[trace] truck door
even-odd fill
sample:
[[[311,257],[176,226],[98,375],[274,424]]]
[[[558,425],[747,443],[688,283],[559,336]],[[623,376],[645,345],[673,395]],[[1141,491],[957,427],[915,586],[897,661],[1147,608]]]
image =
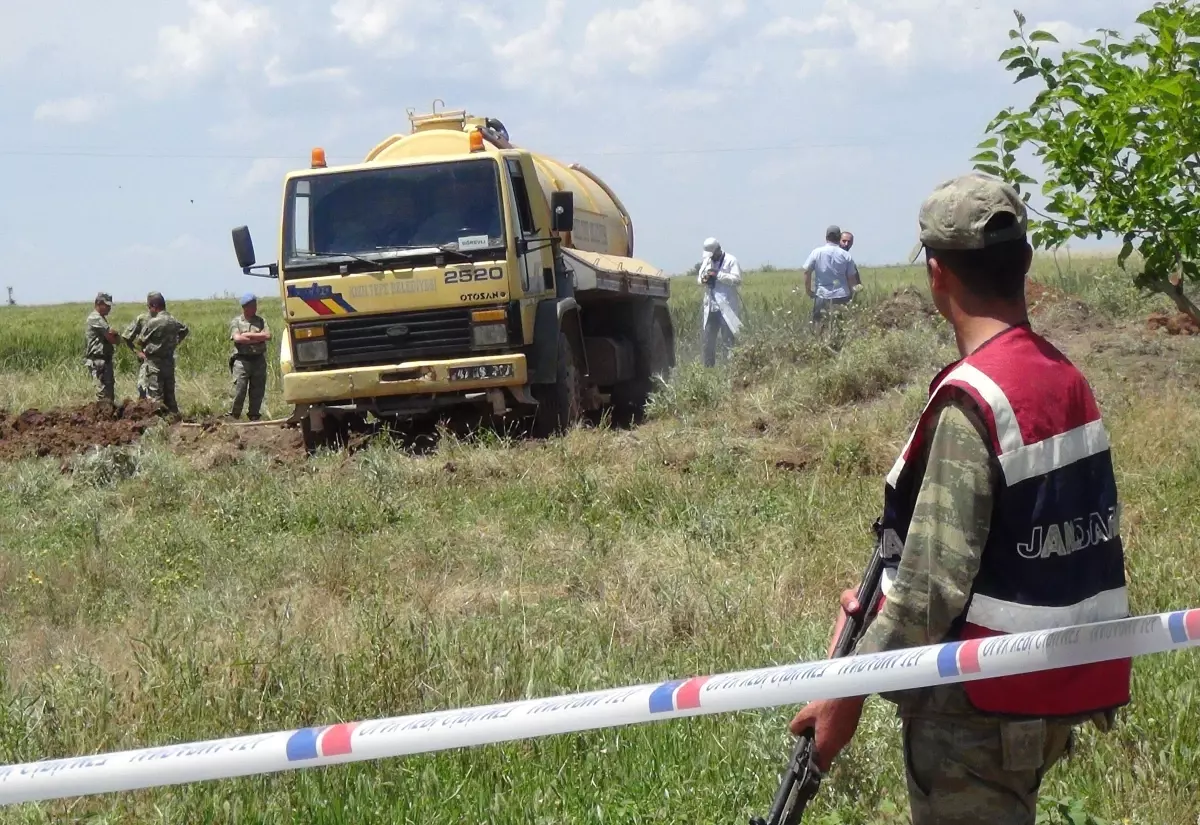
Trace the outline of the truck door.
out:
[[[545,259],[544,250],[541,244],[531,244],[538,234],[534,221],[528,189],[522,166],[517,158],[507,158],[506,163],[512,187],[513,197],[517,213],[517,238],[525,241],[523,253],[519,252],[517,265],[520,273],[522,289],[525,295],[539,295],[548,289],[542,273],[543,268],[541,264]]]

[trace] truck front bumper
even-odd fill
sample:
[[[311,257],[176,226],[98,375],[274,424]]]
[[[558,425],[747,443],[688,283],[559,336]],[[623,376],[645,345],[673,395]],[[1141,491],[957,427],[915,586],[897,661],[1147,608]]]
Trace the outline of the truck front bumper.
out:
[[[283,375],[283,395],[286,403],[297,405],[314,405],[410,395],[455,394],[492,389],[523,386],[527,380],[527,366],[524,354],[507,354],[457,359],[412,361],[389,365],[291,372]]]

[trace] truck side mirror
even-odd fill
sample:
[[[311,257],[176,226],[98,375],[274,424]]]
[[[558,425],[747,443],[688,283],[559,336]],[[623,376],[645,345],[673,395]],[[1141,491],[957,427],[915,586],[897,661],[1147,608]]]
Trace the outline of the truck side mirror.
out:
[[[569,191],[556,191],[551,194],[551,230],[557,232],[571,232],[573,228],[573,193]]]
[[[238,263],[243,270],[247,270],[255,264],[255,254],[251,236],[247,226],[240,226],[232,229],[232,239]]]

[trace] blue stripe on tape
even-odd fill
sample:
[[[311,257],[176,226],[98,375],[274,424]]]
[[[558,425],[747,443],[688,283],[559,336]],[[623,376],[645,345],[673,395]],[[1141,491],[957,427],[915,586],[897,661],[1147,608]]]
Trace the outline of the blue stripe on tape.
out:
[[[286,746],[286,756],[289,761],[314,759],[318,757],[317,739],[322,728],[306,728],[296,731],[289,739]]]
[[[1176,643],[1182,643],[1188,641],[1185,620],[1185,612],[1177,612],[1169,615],[1167,623],[1172,640]]]
[[[937,663],[939,675],[943,677],[949,677],[958,675],[959,669],[957,658],[957,653],[963,642],[957,642],[948,644],[939,651],[937,657]]]
[[[676,680],[661,685],[652,692],[649,698],[649,710],[651,713],[666,712],[674,711],[673,695],[676,689],[682,684],[684,680]]]

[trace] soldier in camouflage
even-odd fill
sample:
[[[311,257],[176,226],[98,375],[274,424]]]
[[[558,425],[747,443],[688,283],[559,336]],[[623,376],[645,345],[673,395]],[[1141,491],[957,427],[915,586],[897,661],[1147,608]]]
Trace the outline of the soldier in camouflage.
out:
[[[115,386],[113,365],[114,345],[119,339],[118,333],[112,329],[107,319],[112,307],[112,298],[110,294],[101,292],[95,298],[93,311],[87,316],[85,323],[85,345],[84,362],[96,384],[97,390],[97,400],[115,404]]]
[[[260,420],[262,402],[265,394],[267,371],[266,346],[272,335],[265,320],[257,315],[256,295],[246,294],[240,298],[242,313],[232,319],[230,326],[230,338],[234,346],[234,351],[230,358],[230,367],[232,378],[232,407],[229,416],[234,419],[240,418],[243,406],[249,395],[248,418],[252,421]]]
[[[189,328],[167,312],[165,299],[160,292],[150,292],[147,298],[147,312],[141,314],[130,324],[123,337],[129,341],[141,363],[138,378],[138,389],[140,397],[150,399],[160,404],[173,414],[180,414],[175,393],[175,349],[189,335]]]
[[[932,414],[924,471],[914,469],[916,498],[897,569],[885,599],[853,653],[862,654],[935,644],[951,638],[962,620],[981,572],[981,560],[1004,483],[984,436],[988,431],[975,408],[952,398]],[[1112,727],[1112,711],[1045,718],[1011,717],[986,713],[974,706],[961,682],[883,695],[896,706],[901,721],[908,796],[914,825],[962,825],[985,822],[991,825],[1035,825],[1037,797],[1046,772],[1072,749],[1074,727],[1090,721],[1103,731]],[[945,184],[927,200],[921,211],[921,244],[926,250],[931,287],[939,311],[953,325],[963,358],[1009,331],[1028,324],[1023,286],[1032,254],[1025,239],[1026,211],[1013,191],[994,179],[970,175]],[[856,732],[866,696],[808,703],[789,725],[793,735],[812,729],[818,765],[825,771]],[[945,286],[958,276],[947,270],[953,256],[937,249],[954,250],[954,255],[997,256],[1008,264],[1006,283],[1020,275],[1020,297],[971,301],[960,284]],[[987,217],[998,200],[1009,202],[1008,216],[1020,230],[995,230]],[[835,637],[846,617],[863,609],[852,590],[844,592]],[[1001,246],[993,236],[1006,232],[1012,242]]]

